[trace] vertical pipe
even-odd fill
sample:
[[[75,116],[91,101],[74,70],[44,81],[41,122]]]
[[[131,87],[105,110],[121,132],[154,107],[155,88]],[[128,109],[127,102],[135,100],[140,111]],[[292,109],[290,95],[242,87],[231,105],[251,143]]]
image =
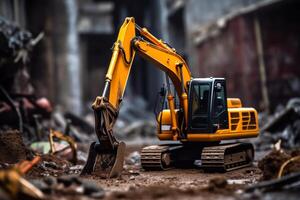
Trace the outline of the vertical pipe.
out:
[[[175,110],[174,96],[172,95],[171,90],[169,79],[169,77],[165,73],[166,81],[167,85],[168,93],[167,97],[170,111],[172,131],[173,135],[173,140],[175,140],[176,141],[179,134],[179,130],[176,117]]]
[[[183,105],[184,118],[185,122],[185,127],[187,130],[188,110],[188,101],[187,94],[185,90],[184,84],[185,84],[184,82],[182,69],[183,65],[183,63],[179,63],[178,65],[177,63],[177,68],[178,66],[180,70],[181,80],[182,93],[181,97]]]
[[[77,16],[78,12],[76,0],[65,0],[66,11],[68,19],[67,36],[66,40],[67,54],[67,73],[68,87],[67,85],[68,91],[68,102],[64,102],[67,106],[68,110],[73,112],[76,114],[80,115],[82,110],[81,108],[82,106],[81,91],[82,93],[81,86],[82,88],[81,81],[81,77],[80,75],[81,73],[79,55],[79,41],[77,29]]]
[[[13,1],[14,9],[14,20],[16,24],[20,26],[20,9],[19,0],[15,0]]]
[[[109,97],[109,92],[108,94],[110,84],[110,80],[106,80],[105,83],[104,89],[103,90],[102,97],[110,98]]]
[[[116,42],[115,44],[114,42],[113,53],[109,66],[108,70],[106,74],[106,76],[105,85],[103,90],[102,97],[106,97],[109,98],[109,91],[110,83],[112,79],[113,73],[115,69],[116,64],[119,54],[119,47],[120,43],[118,42]]]
[[[261,33],[261,28],[259,20],[257,16],[254,17],[254,22],[255,34],[257,50],[259,66],[260,76],[262,88],[262,95],[265,108],[267,113],[271,112],[270,111],[270,104],[268,94],[267,82],[266,73],[266,69],[264,60],[264,56],[262,40]]]

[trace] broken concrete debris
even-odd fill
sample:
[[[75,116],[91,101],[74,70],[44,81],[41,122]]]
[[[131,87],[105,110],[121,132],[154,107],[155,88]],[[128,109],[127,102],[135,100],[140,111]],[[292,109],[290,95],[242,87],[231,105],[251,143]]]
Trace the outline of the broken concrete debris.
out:
[[[0,83],[0,129],[4,129],[6,125],[8,128],[19,130],[25,143],[40,139],[43,135],[43,127],[44,119],[48,119],[52,110],[52,107],[48,99],[41,97],[37,97],[31,82],[27,66],[33,48],[42,37],[34,39],[31,33],[27,30],[23,30],[15,24],[1,17],[0,20],[0,72],[1,76]]]
[[[144,140],[148,138],[154,138],[156,131],[156,123],[155,118],[153,113],[148,112],[146,108],[147,104],[145,100],[141,97],[137,97],[132,99],[124,98],[119,114],[118,118],[114,127],[114,132],[117,136],[119,138],[123,140],[131,140],[142,137]]]
[[[44,97],[37,97],[27,69],[29,59],[34,47],[43,36],[43,33],[35,39],[29,31],[23,30],[13,23],[8,21],[0,17],[0,72],[1,76],[0,83],[0,160],[1,176],[0,199],[26,199],[24,195],[20,196],[22,189],[13,184],[6,183],[7,177],[13,177],[12,183],[16,183],[21,182],[33,189],[29,199],[40,199],[44,195],[36,188],[41,188],[42,193],[50,194],[44,191],[45,187],[34,187],[26,180],[31,179],[39,180],[42,177],[48,178],[43,185],[48,187],[47,191],[57,195],[67,193],[74,195],[73,193],[80,194],[94,198],[99,198],[103,196],[104,192],[101,188],[87,181],[75,181],[77,178],[72,178],[73,182],[70,187],[66,187],[67,179],[59,179],[55,180],[57,187],[49,187],[50,183],[49,179],[70,174],[79,174],[86,159],[87,155],[79,149],[76,153],[76,157],[79,165],[74,165],[68,161],[68,155],[72,152],[67,149],[62,152],[57,153],[57,150],[64,149],[67,147],[65,143],[53,139],[51,146],[48,140],[48,136],[51,128],[66,134],[67,141],[72,141],[73,147],[75,143],[72,139],[73,138],[78,142],[86,142],[94,140],[94,135],[88,135],[93,133],[93,127],[80,118],[70,113],[56,109],[53,113],[53,108],[48,99]],[[26,173],[24,178],[18,175],[19,170],[15,170],[15,164],[27,159],[31,159],[38,154],[40,155],[41,160]],[[53,155],[49,154],[51,147]],[[5,189],[12,186],[10,191]],[[32,194],[40,194],[35,196]]]
[[[286,151],[276,146],[277,147],[270,152],[262,159],[258,162],[258,166],[262,172],[262,176],[260,182],[248,186],[243,190],[246,192],[243,196],[243,198],[250,199],[256,198],[257,199],[264,199],[267,197],[271,198],[277,196],[278,191],[282,191],[279,193],[284,197],[294,198],[295,194],[299,193],[300,185],[300,150]]]
[[[79,120],[79,117],[73,114],[66,112],[60,107],[59,106],[53,111],[51,120],[52,119],[55,126],[55,130],[58,130],[65,134],[70,136],[76,140],[74,141],[81,142],[88,142],[88,143],[96,139],[94,134],[91,134],[90,129],[93,126],[83,120]],[[75,123],[73,123],[73,120],[75,120]],[[85,131],[88,130],[88,132]]]
[[[300,98],[294,98],[289,101],[286,106],[282,108],[277,112],[273,115],[268,117],[269,120],[265,123],[261,123],[262,127],[261,130],[260,139],[256,143],[257,148],[264,150],[269,150],[272,146],[269,144],[274,144],[281,139],[281,146],[286,149],[291,149],[295,148],[300,147]]]
[[[300,173],[298,172],[296,173],[294,173],[290,174],[278,179],[274,179],[266,181],[263,181],[257,184],[255,184],[246,188],[245,191],[248,192],[252,192],[256,190],[260,190],[265,192],[270,191],[283,190],[287,190],[288,192],[292,192],[296,191],[299,192],[300,186],[299,188],[300,182]]]
[[[135,151],[131,153],[126,157],[125,162],[126,164],[131,165],[140,165],[141,163],[141,156],[139,152],[137,151]]]

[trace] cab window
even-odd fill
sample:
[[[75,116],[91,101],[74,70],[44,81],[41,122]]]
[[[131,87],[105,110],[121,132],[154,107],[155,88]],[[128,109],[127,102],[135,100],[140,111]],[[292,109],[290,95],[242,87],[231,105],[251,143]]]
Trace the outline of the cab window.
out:
[[[199,84],[194,84],[192,87],[192,96],[191,94],[192,100],[192,127],[195,128],[206,128],[208,123],[209,104],[210,94],[210,84],[206,83],[203,83]]]

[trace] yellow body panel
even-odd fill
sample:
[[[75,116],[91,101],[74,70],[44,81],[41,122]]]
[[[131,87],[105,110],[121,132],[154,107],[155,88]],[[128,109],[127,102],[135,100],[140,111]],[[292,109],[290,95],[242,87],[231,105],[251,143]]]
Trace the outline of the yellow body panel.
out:
[[[258,117],[257,112],[254,108],[245,108],[239,107],[241,108],[228,108],[228,113],[229,129],[219,129],[214,133],[191,133],[187,132],[186,138],[179,138],[178,140],[184,141],[199,142],[209,142],[225,140],[246,138],[257,137],[259,133],[258,121]],[[162,111],[158,118],[158,133],[157,135],[160,140],[173,140],[172,132],[169,128],[171,123],[170,116],[170,111],[167,109]],[[177,121],[179,112],[176,110]]]
[[[241,100],[238,98],[227,98],[227,107],[230,108],[241,108],[242,107]]]

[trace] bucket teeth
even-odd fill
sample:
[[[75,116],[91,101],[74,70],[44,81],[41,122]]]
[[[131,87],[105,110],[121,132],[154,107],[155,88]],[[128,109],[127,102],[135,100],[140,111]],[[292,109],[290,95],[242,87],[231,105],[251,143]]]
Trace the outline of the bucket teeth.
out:
[[[109,178],[115,178],[120,176],[122,172],[123,168],[124,159],[125,155],[125,150],[126,146],[124,142],[120,142],[117,149],[117,153],[115,159],[115,161],[111,169],[109,176]]]

